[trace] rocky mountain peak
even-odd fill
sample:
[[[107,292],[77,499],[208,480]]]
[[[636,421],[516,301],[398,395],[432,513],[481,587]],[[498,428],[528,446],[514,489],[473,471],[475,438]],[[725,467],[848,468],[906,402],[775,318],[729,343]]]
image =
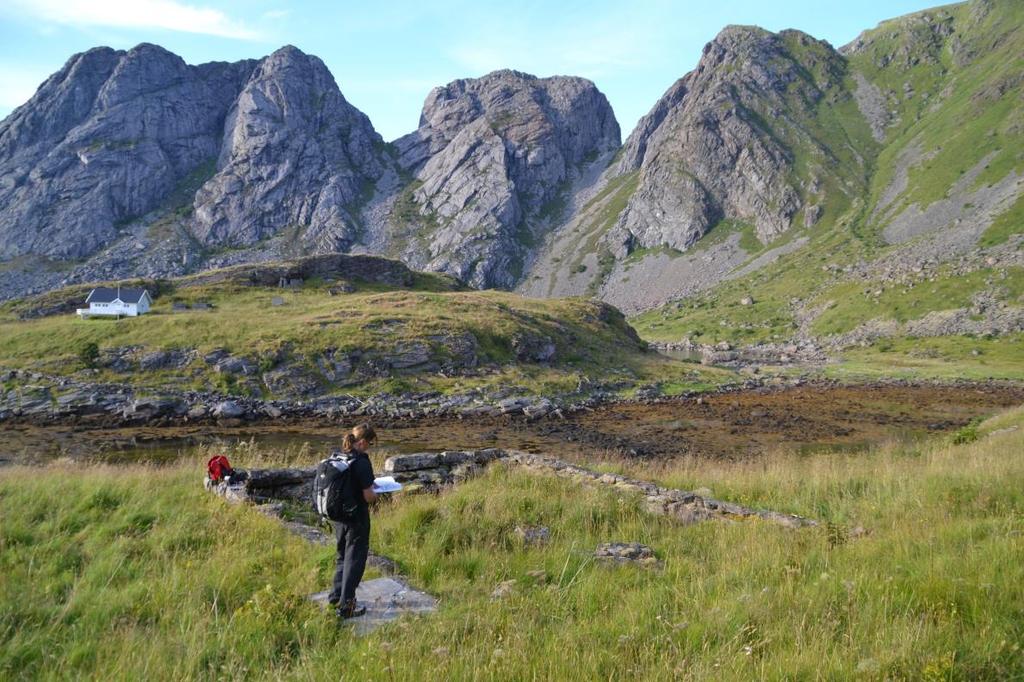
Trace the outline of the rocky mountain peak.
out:
[[[390,161],[384,155],[383,142],[366,116],[346,101],[324,62],[288,45],[263,58],[229,110],[215,173],[196,194],[193,233],[202,243],[244,246],[274,235],[289,226],[298,226],[301,242],[319,250],[344,250],[353,242],[359,229],[358,204],[367,187],[371,188]]]
[[[504,69],[476,79],[461,79],[431,91],[425,101],[419,129],[395,142],[401,166],[414,177],[414,185],[400,203],[405,219],[393,220],[396,239],[416,233],[419,241],[430,243],[427,254],[407,247],[402,255],[419,266],[450,273],[477,286],[512,286],[518,278],[523,262],[529,255],[523,242],[537,239],[551,226],[543,208],[556,201],[583,164],[619,147],[619,128],[608,101],[589,80],[559,76],[544,78]]]
[[[50,76],[37,90],[29,102],[19,107],[0,123],[0,159],[5,158],[36,143],[61,137],[72,127],[84,120],[92,109],[99,91],[115,69],[122,54],[108,47],[99,47],[72,56],[59,71]]]
[[[338,88],[333,76],[329,70],[320,58],[306,53],[293,45],[286,45],[279,48],[259,61],[253,78],[267,77],[277,72],[288,71],[294,71],[296,76],[303,79],[316,79],[318,85],[330,84],[334,90]]]
[[[122,54],[119,59],[115,68],[99,93],[98,107],[111,108],[128,101],[152,93],[156,93],[173,85],[188,80],[192,75],[190,68],[180,57],[159,46],[147,43],[142,43]]]
[[[717,51],[738,53],[747,52],[760,41],[771,38],[776,35],[765,29],[755,25],[741,25],[732,24],[724,26],[715,37],[705,45],[702,54],[706,56]],[[707,61],[704,66],[711,65]]]
[[[158,207],[180,182],[208,159],[216,156],[226,111],[251,68],[251,61],[202,69],[186,65],[180,58],[157,46],[145,43],[125,52],[100,47],[76,56],[42,85],[30,101],[11,114],[0,127],[0,257],[39,255],[57,259],[86,257],[117,238],[121,227]]]
[[[612,252],[621,256],[634,248],[664,246],[683,251],[724,218],[753,225],[757,237],[766,243],[789,228],[800,209],[820,202],[822,197],[810,197],[799,177],[816,173],[796,166],[796,148],[807,143],[821,147],[821,142],[806,129],[819,102],[840,83],[845,66],[841,56],[827,43],[795,30],[773,33],[757,27],[728,26],[706,45],[697,68],[675,83],[627,139],[617,173],[639,172],[639,184],[607,240]],[[806,221],[816,221],[821,213],[816,209]],[[821,149],[823,159],[831,153]]]

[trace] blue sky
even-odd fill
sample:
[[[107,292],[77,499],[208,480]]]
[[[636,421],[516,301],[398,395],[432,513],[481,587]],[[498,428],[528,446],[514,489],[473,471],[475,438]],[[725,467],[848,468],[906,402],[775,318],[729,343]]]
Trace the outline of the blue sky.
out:
[[[388,140],[415,129],[423,100],[431,88],[458,78],[479,76],[497,68],[512,68],[542,76],[561,74],[589,77],[608,96],[625,135],[674,81],[696,65],[702,48],[725,24],[756,24],[772,30],[795,27],[840,46],[883,19],[941,4],[933,0],[682,0],[504,2],[444,0],[354,2],[259,0],[1,0],[0,5],[0,118],[29,98],[40,83],[75,53],[101,44],[123,49],[145,41],[159,44],[194,63],[264,56],[283,44],[292,44],[325,60],[347,99],[370,116],[375,128]]]

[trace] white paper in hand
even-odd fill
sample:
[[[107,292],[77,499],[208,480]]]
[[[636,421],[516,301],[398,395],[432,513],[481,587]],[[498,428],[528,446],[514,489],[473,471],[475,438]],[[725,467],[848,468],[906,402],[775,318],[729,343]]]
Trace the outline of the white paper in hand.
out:
[[[402,489],[402,485],[396,481],[392,476],[387,476],[374,479],[373,491],[378,494],[396,492]]]

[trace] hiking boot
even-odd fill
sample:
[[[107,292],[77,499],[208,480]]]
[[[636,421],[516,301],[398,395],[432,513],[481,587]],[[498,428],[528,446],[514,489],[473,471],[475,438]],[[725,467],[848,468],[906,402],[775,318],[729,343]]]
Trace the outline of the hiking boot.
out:
[[[337,614],[340,618],[345,619],[363,616],[366,612],[366,608],[358,605],[355,599],[347,601],[336,610]]]

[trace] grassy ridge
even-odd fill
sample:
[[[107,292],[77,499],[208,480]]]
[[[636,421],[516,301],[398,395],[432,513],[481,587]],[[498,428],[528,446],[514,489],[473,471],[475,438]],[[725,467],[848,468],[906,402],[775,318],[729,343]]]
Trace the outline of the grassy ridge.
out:
[[[673,380],[694,384],[718,381],[726,375],[715,370],[680,365],[646,352],[618,312],[595,301],[582,299],[531,299],[500,291],[453,291],[430,280],[413,290],[362,284],[352,293],[329,296],[326,283],[310,281],[301,289],[289,290],[253,285],[231,280],[197,284],[185,280],[168,283],[169,292],[157,301],[150,314],[138,318],[81,320],[68,313],[24,320],[17,318],[26,303],[12,301],[0,313],[0,367],[27,368],[54,374],[72,374],[84,368],[78,352],[92,342],[102,351],[132,346],[138,355],[158,350],[195,349],[200,357],[182,371],[116,372],[105,368],[91,378],[157,387],[170,383],[178,387],[225,388],[222,376],[200,358],[217,347],[252,359],[263,372],[284,365],[301,367],[316,375],[318,358],[327,351],[360,352],[382,355],[422,343],[441,362],[450,352],[446,342],[467,333],[475,339],[479,371],[455,378],[416,368],[384,377],[365,377],[347,382],[337,390],[368,393],[384,390],[462,390],[483,385],[531,384],[534,393],[572,391],[583,375],[614,381]],[[558,350],[552,364],[516,363],[514,340],[523,335],[552,340]],[[171,311],[172,301],[190,304],[201,301],[214,305],[212,310]],[[284,305],[271,305],[280,296]]]
[[[1006,679],[1024,675],[1024,563],[1024,411],[1018,409],[962,434],[965,444],[894,445],[864,455],[770,456],[745,464],[681,462],[661,468],[632,464],[630,471],[686,488],[707,485],[723,498],[815,516],[826,524],[795,533],[758,522],[681,527],[644,513],[638,499],[501,469],[439,497],[408,498],[376,511],[373,545],[398,560],[413,582],[441,597],[441,612],[427,618],[404,621],[357,640],[303,598],[327,583],[331,552],[309,547],[254,510],[232,508],[198,489],[195,462],[161,469],[84,469],[70,477],[65,469],[9,469],[0,474],[0,570],[0,676],[159,679],[325,677],[344,669],[371,679],[419,679],[425,666],[442,678],[505,679],[864,677],[870,679]],[[597,541],[640,541],[656,547],[663,570],[597,567],[588,556]],[[546,547],[523,548],[511,531],[523,523],[549,525],[553,537]],[[517,579],[516,594],[498,602],[488,597],[496,582]],[[850,540],[848,529],[865,526],[869,534]],[[546,582],[525,576],[543,569]]]

